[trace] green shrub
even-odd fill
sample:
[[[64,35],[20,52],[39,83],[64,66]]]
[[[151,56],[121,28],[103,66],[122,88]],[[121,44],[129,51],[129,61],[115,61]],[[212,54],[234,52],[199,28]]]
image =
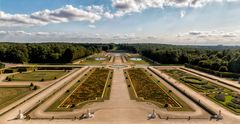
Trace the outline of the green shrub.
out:
[[[12,81],[12,79],[10,78],[8,78],[8,81]]]
[[[165,104],[164,107],[167,108],[168,106],[168,104]]]

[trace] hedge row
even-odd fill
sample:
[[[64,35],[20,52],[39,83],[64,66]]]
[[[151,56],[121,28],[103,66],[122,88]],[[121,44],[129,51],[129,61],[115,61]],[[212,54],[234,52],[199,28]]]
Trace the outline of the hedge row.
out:
[[[236,109],[240,109],[240,105],[230,102],[228,102],[227,105]]]
[[[185,67],[191,68],[201,71],[211,74],[215,75],[216,76],[228,78],[233,78],[238,79],[240,76],[240,74],[233,73],[229,72],[223,72],[215,71],[210,69],[204,68],[197,66],[189,64],[185,64]]]

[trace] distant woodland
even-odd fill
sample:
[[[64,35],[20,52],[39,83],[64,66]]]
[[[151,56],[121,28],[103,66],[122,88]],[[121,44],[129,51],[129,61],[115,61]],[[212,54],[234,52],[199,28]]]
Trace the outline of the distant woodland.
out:
[[[233,74],[240,73],[240,47],[220,46],[181,46],[158,44],[95,44],[61,43],[0,43],[0,61],[4,62],[19,63],[68,63],[74,60],[82,58],[98,52],[111,50],[116,48],[122,50],[128,51],[129,52],[138,53],[144,56],[161,64],[184,64],[189,67],[217,75],[227,77],[229,74],[231,78]],[[4,65],[0,63],[0,67],[4,67]],[[240,75],[235,75],[236,77]]]
[[[177,46],[171,45],[149,44],[122,44],[117,48],[122,49],[135,53],[139,53],[146,57],[150,59],[158,62],[162,64],[184,64],[189,67],[193,68],[210,73],[220,76],[227,77],[239,77],[239,74],[233,74],[236,73],[240,73],[240,48],[238,47],[222,46]]]
[[[68,63],[74,60],[82,58],[92,54],[97,53],[103,50],[106,51],[109,49],[112,49],[113,45],[111,44],[83,44],[63,43],[0,43],[0,61],[4,62],[19,63]]]

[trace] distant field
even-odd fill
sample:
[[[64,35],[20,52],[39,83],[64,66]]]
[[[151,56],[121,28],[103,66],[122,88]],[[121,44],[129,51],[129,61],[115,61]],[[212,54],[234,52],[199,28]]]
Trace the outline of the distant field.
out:
[[[128,78],[127,82],[129,83],[128,86],[129,88],[133,87],[133,91],[130,91],[131,98],[134,98],[134,96],[136,100],[144,101],[148,101],[153,103],[162,108],[165,108],[170,111],[192,111],[191,107],[177,96],[160,82],[153,77],[144,69],[136,68],[132,68],[134,69],[129,69],[125,71],[125,75],[129,77]]]
[[[112,70],[104,68],[94,68],[84,76],[77,82],[67,91],[49,107],[46,111],[70,111],[74,109],[75,108],[80,108],[87,103],[93,102],[102,101],[106,99],[109,99],[110,89],[111,82],[112,78]]]
[[[204,96],[206,96],[211,100],[219,104],[237,114],[240,114],[240,97],[239,93],[235,92],[234,91],[230,89],[219,85],[201,78],[185,72],[180,70],[175,69],[171,69],[169,70],[160,70],[162,71],[180,82],[183,83],[199,93],[204,94]]]
[[[9,76],[8,75],[8,79],[5,80],[12,81],[44,81],[53,80],[58,78],[66,74],[68,72],[62,71],[34,71],[32,72],[20,73]]]
[[[15,101],[18,101],[16,100],[20,99],[25,96],[34,91],[29,87],[31,86],[16,86],[12,87],[4,86],[5,87],[0,87],[0,109],[1,109],[7,106]]]

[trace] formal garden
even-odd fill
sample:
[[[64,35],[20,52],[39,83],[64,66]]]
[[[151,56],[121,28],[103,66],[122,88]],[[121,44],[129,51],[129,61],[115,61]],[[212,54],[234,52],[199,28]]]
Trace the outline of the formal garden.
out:
[[[73,85],[70,89],[66,90],[64,94],[55,101],[46,111],[70,111],[76,108],[80,108],[87,104],[87,103],[104,101],[105,100],[109,99],[110,95],[110,91],[112,79],[113,70],[112,70],[105,68],[93,68]]]
[[[201,78],[190,74],[180,70],[175,69],[171,69],[167,70],[167,69],[165,70],[160,70],[163,72],[167,74],[175,79],[180,82],[183,83],[188,86],[194,90],[207,97],[211,100],[228,109],[229,110],[230,110],[236,114],[240,114],[240,95],[239,93],[225,87],[221,86],[217,84]]]
[[[181,99],[171,90],[170,90],[159,81],[155,78],[149,73],[144,69],[140,68],[132,68],[124,71],[128,85],[129,91],[131,98],[136,100],[141,101],[150,102],[155,104],[161,108],[165,108],[170,111],[192,111],[191,107]]]

